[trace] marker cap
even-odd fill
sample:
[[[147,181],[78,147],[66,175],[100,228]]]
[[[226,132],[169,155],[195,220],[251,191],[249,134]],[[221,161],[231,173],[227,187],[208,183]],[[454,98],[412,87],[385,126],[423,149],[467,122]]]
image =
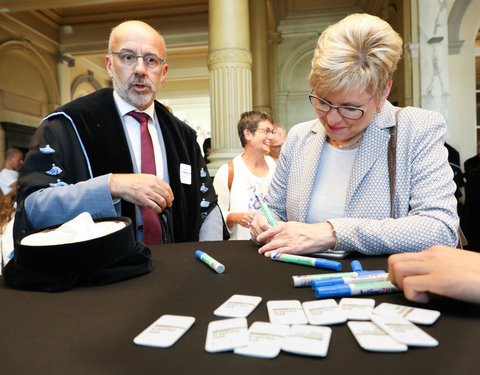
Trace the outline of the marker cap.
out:
[[[196,250],[195,253],[196,257],[199,259],[201,259],[202,255],[206,254],[206,253],[200,250]]]
[[[326,279],[314,280],[312,281],[311,285],[313,289],[321,287],[331,286],[335,285],[344,284],[344,279],[341,277],[331,277]]]
[[[342,264],[339,262],[329,260],[320,258],[318,258],[315,260],[315,264],[314,266],[318,268],[330,269],[334,270],[339,271],[341,270]]]
[[[358,260],[355,260],[351,262],[351,268],[353,272],[356,272],[363,271],[363,268],[361,264]]]
[[[351,294],[351,290],[348,285],[344,284],[339,284],[341,285],[336,285],[323,287],[315,288],[315,294],[317,298],[324,298],[341,297],[350,296]]]

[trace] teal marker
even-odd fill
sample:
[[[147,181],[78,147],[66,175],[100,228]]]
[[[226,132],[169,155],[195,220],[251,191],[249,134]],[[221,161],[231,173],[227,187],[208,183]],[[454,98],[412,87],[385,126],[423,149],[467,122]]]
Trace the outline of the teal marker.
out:
[[[267,205],[263,203],[259,196],[256,193],[255,196],[261,207],[263,211],[266,216],[268,221],[272,227],[276,226],[276,223]]]
[[[270,256],[272,260],[276,260],[285,262],[305,265],[320,268],[330,269],[334,270],[339,271],[341,270],[342,264],[339,262],[329,260],[320,258],[316,258],[286,254],[280,253],[276,252],[278,253],[274,253]]]
[[[225,269],[225,266],[217,261],[206,253],[200,250],[196,250],[195,254],[197,258],[214,270],[218,273],[223,273]]]

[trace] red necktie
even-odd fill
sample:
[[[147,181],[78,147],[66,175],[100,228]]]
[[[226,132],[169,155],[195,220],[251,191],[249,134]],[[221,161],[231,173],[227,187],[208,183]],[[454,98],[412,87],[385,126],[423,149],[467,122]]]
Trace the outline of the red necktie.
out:
[[[133,117],[140,124],[141,138],[141,173],[151,174],[156,175],[156,169],[154,153],[152,140],[148,128],[148,123],[149,115],[142,112],[131,111],[126,114]],[[162,230],[159,215],[154,211],[145,207],[142,207],[143,225],[143,242],[148,245],[162,244]]]

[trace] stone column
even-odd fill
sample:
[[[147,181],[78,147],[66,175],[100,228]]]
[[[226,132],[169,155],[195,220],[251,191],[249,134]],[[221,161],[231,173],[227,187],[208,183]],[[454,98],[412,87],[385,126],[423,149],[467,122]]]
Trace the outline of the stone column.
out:
[[[448,9],[447,0],[418,0],[419,49],[421,86],[421,107],[439,112],[443,115],[448,123],[449,94],[448,49]]]
[[[241,113],[252,109],[252,78],[251,74],[252,58],[250,46],[248,0],[209,0],[209,52],[208,61],[210,84],[211,110],[212,144],[212,152],[210,159],[209,169],[212,174],[217,170],[219,166],[231,159],[243,150],[240,143],[237,131],[237,124]]]
[[[270,97],[269,74],[269,55],[268,32],[267,5],[265,0],[249,0],[250,29],[251,33],[250,38],[253,61],[252,68],[252,83],[253,109],[265,112],[272,114],[272,110]]]

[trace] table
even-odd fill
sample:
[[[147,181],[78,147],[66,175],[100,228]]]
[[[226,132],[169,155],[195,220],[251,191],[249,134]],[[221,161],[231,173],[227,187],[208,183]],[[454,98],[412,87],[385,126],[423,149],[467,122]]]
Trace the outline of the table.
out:
[[[296,373],[353,374],[478,374],[480,369],[479,351],[480,323],[480,306],[463,303],[437,296],[426,307],[440,310],[443,314],[434,325],[422,328],[441,343],[437,348],[411,348],[405,353],[371,353],[361,349],[345,324],[332,326],[332,336],[327,357],[321,358],[299,356],[283,352],[275,359],[259,359],[235,355],[231,352],[212,354],[205,352],[204,347],[208,322],[219,319],[212,312],[234,293],[261,296],[263,301],[248,317],[249,325],[255,321],[268,321],[266,301],[281,299],[297,299],[302,302],[316,299],[311,288],[292,288],[291,275],[328,272],[300,265],[272,261],[257,254],[256,248],[250,241],[230,241],[223,242],[185,243],[152,247],[154,270],[147,275],[106,286],[78,288],[60,293],[29,292],[11,289],[0,283],[0,374],[66,374],[205,374],[292,374]],[[164,313],[194,316],[197,322],[173,347],[166,349],[144,347],[133,344],[132,339]],[[344,270],[350,270],[350,260],[359,259],[365,269],[387,269],[386,257],[356,256],[342,260]],[[195,249],[202,249],[226,266],[225,274],[217,274],[194,256]],[[374,296],[377,303],[388,302],[417,306],[398,294]]]

